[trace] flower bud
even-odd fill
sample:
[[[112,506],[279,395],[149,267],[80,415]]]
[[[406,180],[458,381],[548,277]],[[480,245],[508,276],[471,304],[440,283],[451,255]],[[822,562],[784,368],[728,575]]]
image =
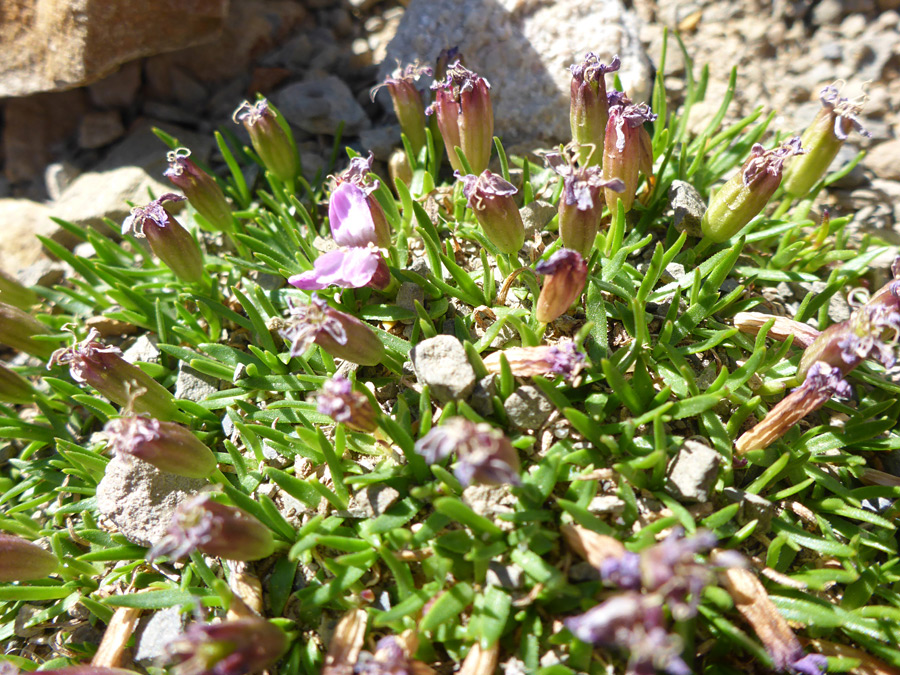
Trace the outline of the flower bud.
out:
[[[505,356],[514,376],[519,377],[528,377],[538,375],[561,375],[566,378],[573,378],[584,368],[585,355],[578,351],[572,341],[564,341],[554,345],[546,345],[531,347],[514,347],[491,353],[482,360],[489,373],[498,374],[502,372],[500,355]]]
[[[189,429],[172,422],[166,422],[142,416],[133,416],[110,420],[104,429],[109,435],[109,447],[120,455],[125,454],[149,463],[162,471],[191,478],[206,478],[217,468],[217,459],[210,449],[198,439]]]
[[[377,427],[375,412],[368,398],[364,394],[353,391],[351,381],[341,376],[337,376],[325,382],[317,397],[317,411],[322,414],[330,416],[337,422],[342,423],[354,430],[369,433],[373,432]]]
[[[299,169],[298,155],[296,146],[279,123],[277,118],[278,114],[265,98],[260,98],[254,105],[245,100],[233,114],[233,122],[242,123],[249,135],[252,146],[262,161],[266,169],[283,183],[291,185],[296,177]]]
[[[135,414],[146,413],[158,419],[169,420],[179,414],[172,394],[138,367],[124,360],[119,349],[96,341],[97,331],[93,328],[85,340],[70,347],[56,350],[52,355],[48,364],[48,369],[56,364],[68,364],[71,377],[77,382],[88,384],[111,401],[121,406],[128,405]]]
[[[290,304],[288,326],[279,333],[291,343],[290,357],[301,356],[314,342],[333,356],[361,365],[377,365],[384,358],[384,348],[380,340],[365,323],[350,315],[332,308],[313,292],[310,304],[296,305]]]
[[[288,278],[289,283],[298,288],[305,290],[318,290],[333,286],[344,288],[360,288],[368,286],[378,289],[384,289],[389,285],[391,278],[387,263],[377,249],[373,247],[365,248],[343,248],[320,255],[314,262],[314,269]]]
[[[166,651],[170,657],[179,662],[172,670],[175,675],[243,675],[259,672],[275,664],[288,648],[288,639],[284,632],[266,620],[255,616],[216,623],[195,623],[190,625],[185,632],[167,645]]]
[[[634,105],[626,98],[622,97],[622,103],[610,107],[604,143],[603,178],[607,180],[620,179],[624,185],[623,190],[619,191],[607,188],[605,192],[606,203],[611,213],[615,214],[617,201],[621,200],[626,212],[632,207],[637,189],[639,172],[648,177],[652,174],[653,155],[651,138],[643,125],[656,119],[656,115],[652,113],[646,104]]]
[[[570,124],[573,141],[578,145],[578,159],[581,166],[602,165],[604,141],[608,119],[608,106],[605,74],[619,70],[621,60],[615,55],[609,65],[602,64],[594,53],[588,53],[582,62],[571,66],[572,79],[571,83]]]
[[[38,302],[38,296],[34,291],[20,284],[17,280],[0,269],[0,303],[4,303],[27,311]]]
[[[171,183],[182,191],[195,209],[215,231],[230,232],[233,227],[233,218],[231,209],[221,189],[213,177],[198,167],[189,157],[190,151],[185,148],[180,148],[168,153],[169,168],[163,173]]]
[[[805,155],[795,158],[784,172],[784,188],[787,193],[796,196],[803,196],[821,179],[834,159],[853,127],[866,138],[872,136],[863,126],[858,116],[862,108],[862,103],[840,97],[838,90],[832,86],[826,86],[819,95],[823,106],[812,123],[803,134],[801,138],[802,147],[807,151]]]
[[[517,451],[503,433],[484,423],[477,424],[461,417],[455,417],[434,428],[416,443],[416,450],[430,465],[439,462],[456,452],[458,462],[453,472],[461,484],[466,486],[473,482],[492,485],[503,484],[520,485],[521,481],[519,475],[520,465]]]
[[[152,548],[148,556],[151,560],[161,556],[179,559],[197,550],[207,555],[232,560],[256,560],[267,557],[274,552],[274,541],[270,530],[261,522],[241,509],[219,503],[213,499],[208,492],[191,498],[179,505],[175,512],[165,537]]]
[[[415,86],[414,82],[423,74],[431,77],[432,69],[413,64],[402,69],[398,68],[381,86],[387,87],[393,102],[395,113],[398,119],[402,131],[406,136],[416,157],[426,143],[426,117],[422,94]],[[372,91],[373,96],[379,87]]]
[[[463,192],[467,200],[468,205],[473,211],[486,236],[502,253],[515,254],[520,250],[524,243],[525,234],[524,225],[518,208],[513,197],[518,191],[515,187],[500,176],[486,169],[478,176],[470,174],[463,176],[457,171],[454,175],[463,182]]]
[[[755,336],[766,322],[774,319],[774,323],[767,333],[767,337],[781,341],[785,341],[788,337],[793,336],[793,346],[808,348],[820,335],[820,331],[804,323],[792,320],[786,317],[775,316],[758,312],[738,312],[733,318],[734,325],[743,333]]]
[[[90,665],[77,665],[58,669],[44,670],[38,671],[45,675],[139,675],[133,671],[119,668],[88,666]]]
[[[788,158],[806,152],[801,147],[799,137],[794,137],[777,148],[766,151],[760,143],[753,146],[750,157],[736,174],[719,189],[712,198],[701,222],[702,232],[712,241],[718,243],[725,241],[739,232],[756,216],[760,213],[781,183],[784,163]]]
[[[372,193],[379,187],[379,182],[369,177],[373,157],[371,152],[367,158],[357,157],[352,159],[348,168],[336,177],[336,185],[329,198],[329,222],[333,238],[339,246],[356,247],[367,247],[370,243],[380,248],[389,248],[391,244],[391,233],[383,209]]]
[[[56,571],[59,565],[56,555],[20,537],[8,534],[0,533],[0,582],[28,581],[47,577]]]
[[[43,335],[49,332],[49,328],[29,314],[16,307],[0,302],[0,345],[5,345],[13,349],[33,355],[42,359],[46,359],[55,351],[52,343],[36,340],[35,336]]]
[[[456,62],[448,66],[445,80],[434,83],[431,87],[435,92],[435,101],[426,112],[436,115],[438,127],[444,142],[451,165],[455,171],[462,173],[466,170],[461,164],[454,148],[459,147],[465,156],[473,173],[480,174],[487,168],[490,159],[493,140],[493,114],[488,81]]]
[[[31,403],[34,399],[34,390],[28,382],[17,373],[11,370],[0,362],[0,401],[17,404]]]
[[[204,277],[203,256],[194,238],[162,205],[166,201],[184,201],[185,198],[172,193],[168,193],[151,202],[147,206],[133,208],[129,217],[123,222],[122,235],[131,233],[138,238],[145,238],[156,256],[166,264],[179,279],[188,283],[196,283]]]
[[[615,191],[624,189],[624,182],[618,178],[608,181],[604,180],[600,166],[593,166],[576,168],[573,159],[558,153],[550,153],[545,156],[546,163],[563,179],[564,187],[558,208],[558,224],[560,236],[564,247],[580,253],[584,258],[589,258],[599,229],[603,206],[601,190],[605,188]]]
[[[548,259],[539,263],[534,270],[538,273],[546,276],[536,306],[535,316],[540,323],[552,322],[564,314],[573,303],[579,298],[587,280],[588,267],[580,253],[564,248],[558,250]]]

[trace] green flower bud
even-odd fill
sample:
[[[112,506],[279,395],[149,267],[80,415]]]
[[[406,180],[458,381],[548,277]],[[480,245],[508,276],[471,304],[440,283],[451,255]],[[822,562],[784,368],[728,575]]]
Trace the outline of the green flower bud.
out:
[[[515,254],[520,250],[524,243],[525,234],[524,225],[518,208],[513,197],[518,191],[515,187],[500,176],[486,169],[479,175],[462,175],[458,171],[453,174],[463,182],[463,192],[467,200],[468,205],[473,211],[486,236],[502,253]]]
[[[206,478],[217,468],[217,460],[213,452],[188,429],[173,422],[166,422],[141,416],[111,419],[104,429],[110,435],[109,446],[119,455],[125,454],[149,463],[162,471],[191,478]]]
[[[16,307],[0,302],[0,344],[32,355],[45,360],[52,355],[54,348],[52,343],[34,339],[35,337],[50,332],[49,328],[29,314]]]
[[[621,200],[626,212],[632,207],[637,189],[639,174],[643,173],[649,177],[652,173],[653,160],[651,139],[643,124],[655,120],[657,116],[651,112],[647,104],[633,105],[628,98],[618,92],[610,94],[609,98],[620,102],[610,107],[604,143],[603,178],[608,181],[619,179],[624,183],[624,190],[618,191],[608,188],[605,191],[606,204],[612,214],[616,213],[617,202]]]
[[[458,61],[448,67],[446,80],[434,83],[431,88],[435,91],[435,101],[427,111],[436,115],[438,125],[452,167],[461,173],[465,171],[453,149],[458,146],[465,156],[473,173],[480,174],[487,168],[491,154],[494,124],[489,82],[466,68]]]
[[[0,302],[11,305],[23,310],[29,310],[32,306],[38,302],[38,296],[34,291],[22,285],[14,278],[2,270],[0,270]]]
[[[426,117],[422,94],[415,86],[415,81],[422,75],[432,75],[432,69],[413,64],[397,71],[381,85],[372,92],[373,96],[381,86],[387,87],[393,102],[395,112],[403,132],[412,146],[413,153],[417,156],[426,143]]]
[[[25,581],[44,578],[55,572],[59,565],[59,561],[53,553],[17,536],[0,533],[0,582]]]
[[[233,114],[234,123],[242,123],[249,134],[251,143],[266,168],[283,183],[291,184],[298,174],[299,164],[297,148],[277,119],[278,113],[264,97],[253,104],[245,100]]]
[[[195,623],[190,625],[184,633],[169,644],[165,650],[171,657],[179,662],[172,670],[175,675],[243,675],[260,672],[272,666],[288,648],[288,637],[278,627],[259,617],[250,617],[216,623]]]
[[[221,189],[213,177],[198,167],[189,157],[190,151],[185,148],[179,148],[168,153],[169,168],[163,173],[173,184],[182,191],[196,210],[215,231],[230,232],[233,228],[233,217],[231,209]]]
[[[582,62],[571,66],[572,79],[571,83],[570,124],[573,141],[578,145],[578,159],[581,166],[601,166],[603,158],[603,150],[609,110],[607,98],[607,91],[604,77],[606,73],[618,71],[620,64],[619,56],[614,56],[609,66],[602,64],[594,53],[588,53]]]
[[[31,403],[34,399],[34,391],[30,384],[23,378],[15,372],[0,363],[0,401],[18,404]]]

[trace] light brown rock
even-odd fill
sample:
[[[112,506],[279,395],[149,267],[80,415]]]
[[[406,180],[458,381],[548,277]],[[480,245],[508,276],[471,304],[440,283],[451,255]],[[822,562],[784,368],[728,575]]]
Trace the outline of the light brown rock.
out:
[[[870,149],[868,154],[864,160],[864,164],[868,168],[879,178],[891,180],[900,180],[900,139],[896,139],[884,142]]]
[[[228,10],[228,0],[158,0],[152,3],[136,2],[112,2],[108,0],[3,0],[3,10],[0,14],[0,97],[27,95],[31,93],[64,90],[93,82],[112,72],[119,65],[139,57],[175,50],[202,43],[216,36],[220,30]]]
[[[90,112],[81,119],[78,132],[78,143],[81,148],[90,149],[102,147],[120,138],[124,133],[124,128],[120,114],[116,110]]]
[[[75,238],[58,227],[50,218],[50,209],[45,205],[25,199],[0,199],[0,268],[13,275],[45,257],[42,245],[35,235],[40,235],[53,238],[68,246],[75,244]]]

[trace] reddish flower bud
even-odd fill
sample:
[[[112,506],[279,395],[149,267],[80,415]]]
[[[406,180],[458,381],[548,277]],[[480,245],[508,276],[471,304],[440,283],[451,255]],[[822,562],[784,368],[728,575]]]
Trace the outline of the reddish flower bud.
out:
[[[520,467],[518,453],[503,433],[487,424],[477,424],[461,417],[454,417],[432,430],[416,443],[416,450],[430,465],[439,462],[455,452],[458,460],[454,472],[456,477],[464,486],[474,482],[485,484],[508,484],[519,485],[521,481],[519,474]]]
[[[233,218],[231,209],[221,189],[213,177],[198,167],[189,157],[190,151],[185,148],[180,148],[168,153],[169,168],[163,173],[172,183],[184,193],[194,208],[212,228],[218,231],[229,232],[233,229]]]
[[[0,269],[0,303],[4,303],[27,311],[38,302],[38,296],[34,291],[20,284],[17,280]]]
[[[172,193],[168,193],[151,202],[147,206],[133,208],[129,217],[123,222],[122,235],[133,233],[136,238],[146,238],[151,249],[172,271],[181,280],[190,283],[196,283],[204,277],[203,256],[194,238],[162,205],[165,201],[184,202],[185,198]]]
[[[398,68],[384,83],[372,91],[373,98],[378,89],[382,86],[387,87],[393,102],[395,112],[403,132],[412,146],[413,153],[417,156],[426,143],[426,117],[422,94],[415,86],[415,81],[422,75],[432,75],[432,69],[413,64],[402,69]]]
[[[819,95],[823,106],[812,123],[801,136],[801,144],[807,151],[805,155],[795,158],[784,172],[784,185],[786,193],[797,196],[805,195],[825,173],[847,138],[851,129],[855,128],[862,136],[872,136],[863,126],[858,116],[862,108],[862,102],[841,98],[838,89],[832,86],[826,86]]]
[[[634,105],[624,97],[621,104],[610,107],[604,143],[603,178],[607,180],[620,179],[624,185],[623,190],[618,191],[607,188],[605,192],[606,203],[611,213],[616,213],[616,203],[621,199],[626,213],[633,205],[640,172],[649,177],[652,173],[653,160],[651,139],[643,124],[656,119],[656,115],[652,113],[646,104]]]
[[[129,405],[132,411],[137,414],[146,413],[158,419],[170,420],[179,414],[172,394],[139,368],[123,360],[120,349],[95,341],[99,333],[93,329],[85,340],[70,347],[56,350],[52,355],[48,364],[48,369],[56,364],[68,364],[71,377],[78,383],[87,383],[111,401],[121,406]]]
[[[110,436],[109,445],[116,453],[132,456],[149,463],[162,471],[192,478],[206,478],[217,468],[217,459],[210,449],[198,439],[189,429],[172,422],[165,422],[141,416],[134,416],[110,420],[104,429]]]
[[[468,205],[473,211],[486,236],[502,253],[515,254],[520,250],[524,243],[525,234],[524,225],[518,208],[513,197],[518,191],[515,187],[500,176],[486,169],[478,176],[470,174],[463,176],[457,171],[454,175],[463,182],[463,192],[467,200]]]
[[[80,665],[56,669],[38,671],[45,675],[139,675],[133,671],[119,668],[99,667],[84,665]]]
[[[452,167],[461,173],[465,171],[458,158],[454,149],[459,146],[465,156],[473,173],[479,174],[487,168],[490,159],[493,140],[493,114],[488,81],[456,62],[447,68],[447,75],[444,81],[434,83],[431,88],[435,91],[435,100],[427,112],[436,115],[439,129]]]
[[[564,248],[558,250],[548,260],[539,262],[535,269],[537,273],[545,275],[544,281],[540,295],[537,301],[535,315],[538,321],[542,323],[552,322],[565,313],[568,308],[579,298],[587,280],[588,267],[580,253]]]
[[[32,355],[46,360],[55,351],[52,343],[36,340],[35,337],[49,332],[48,327],[29,314],[16,307],[0,302],[0,344]]]
[[[55,572],[60,564],[57,557],[52,553],[29,541],[17,536],[0,533],[0,582],[25,581],[44,578]]]
[[[288,648],[287,636],[276,626],[261,618],[253,616],[230,621],[215,623],[192,623],[183,634],[171,642],[165,649],[171,658],[180,662],[173,668],[174,675],[244,675],[259,672],[275,664]]]
[[[369,433],[374,432],[377,427],[375,412],[368,398],[364,394],[353,391],[351,381],[339,375],[325,382],[317,397],[317,411],[330,417],[354,430]]]
[[[788,158],[806,152],[801,147],[799,138],[794,137],[777,148],[767,151],[759,143],[753,146],[750,157],[740,170],[714,194],[702,219],[701,225],[704,236],[717,243],[725,241],[736,234],[756,216],[760,213],[781,183],[784,163]]]
[[[21,404],[33,402],[35,392],[29,382],[16,373],[0,363],[0,401],[10,403]]]
[[[563,179],[564,187],[559,203],[558,227],[563,246],[579,253],[585,258],[589,258],[599,229],[603,206],[601,192],[604,188],[615,191],[625,190],[625,183],[617,178],[608,181],[603,178],[600,166],[576,168],[573,159],[557,153],[551,153],[545,156],[545,162]]]
[[[252,146],[262,161],[266,169],[282,182],[290,185],[296,177],[299,169],[298,150],[277,119],[278,113],[264,97],[253,104],[245,100],[233,114],[233,122],[242,123],[249,135]]]
[[[310,304],[297,305],[289,304],[290,316],[288,320],[288,327],[280,331],[281,335],[292,343],[290,353],[292,357],[301,355],[315,342],[333,356],[362,365],[378,365],[384,356],[384,348],[380,340],[365,323],[350,315],[332,308],[313,292]]]
[[[621,60],[615,55],[609,65],[602,64],[594,53],[588,53],[582,62],[570,66],[572,76],[571,87],[570,124],[573,141],[578,145],[579,164],[583,166],[602,165],[603,149],[608,117],[608,106],[605,74],[619,70]]]
[[[207,555],[232,560],[255,560],[267,557],[274,552],[274,541],[269,528],[252,516],[240,509],[222,504],[214,500],[208,492],[191,498],[181,504],[176,510],[165,537],[151,549],[148,558],[153,559],[162,556],[179,559],[197,550]]]

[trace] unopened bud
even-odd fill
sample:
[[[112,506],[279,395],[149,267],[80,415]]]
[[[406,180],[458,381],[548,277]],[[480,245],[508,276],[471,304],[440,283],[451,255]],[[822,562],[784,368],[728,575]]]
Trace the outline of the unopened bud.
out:
[[[23,310],[29,310],[32,306],[38,302],[38,295],[32,290],[24,286],[0,268],[0,303],[8,304]]]
[[[457,171],[454,175],[463,182],[463,192],[467,200],[468,205],[473,211],[486,236],[502,253],[515,254],[520,250],[524,243],[525,234],[524,225],[518,207],[513,196],[518,192],[514,185],[486,169],[479,175],[462,175]]]
[[[34,390],[28,382],[17,373],[11,370],[0,362],[0,401],[17,404],[31,403],[34,399]]]
[[[262,161],[266,169],[282,182],[291,185],[297,175],[299,168],[297,148],[277,119],[279,114],[265,98],[261,98],[255,104],[245,101],[239,106],[233,115],[233,120],[237,123],[242,123],[249,135],[252,146]]]
[[[377,427],[375,412],[368,398],[364,394],[353,391],[351,381],[339,375],[325,382],[317,397],[317,411],[330,417],[354,430],[369,433],[373,432]]]
[[[339,246],[356,247],[365,247],[371,244],[379,248],[389,248],[391,244],[391,233],[383,209],[373,193],[379,186],[379,181],[370,178],[373,156],[371,152],[367,158],[356,157],[351,160],[348,168],[336,177],[336,184],[329,199],[329,223],[333,238]]]
[[[179,661],[172,670],[175,675],[243,675],[260,672],[275,664],[289,646],[287,636],[278,627],[259,617],[250,617],[216,623],[195,623],[190,625],[185,632],[167,645],[166,650],[171,659]]]
[[[162,471],[191,478],[206,478],[217,468],[217,459],[210,449],[198,439],[189,429],[172,422],[167,422],[141,416],[133,416],[110,420],[104,429],[109,436],[109,446],[119,455],[125,454],[147,462]]]
[[[581,254],[575,251],[563,248],[555,252],[548,260],[540,262],[534,270],[538,273],[546,276],[536,306],[536,319],[542,323],[549,323],[562,316],[579,297],[584,288],[588,273],[588,267]]]
[[[206,555],[232,560],[256,560],[267,557],[274,552],[274,541],[270,530],[261,522],[241,509],[219,503],[206,493],[191,498],[179,505],[175,512],[165,537],[152,548],[149,555],[152,560],[163,555],[178,560],[197,549]]]
[[[743,333],[755,336],[768,321],[774,320],[773,324],[766,336],[783,342],[789,337],[793,337],[793,345],[799,347],[806,348],[812,344],[820,334],[820,331],[804,323],[792,320],[786,317],[775,316],[758,312],[738,312],[733,319],[734,325]]]
[[[858,116],[862,109],[862,102],[841,98],[839,92],[834,86],[826,86],[819,95],[823,106],[812,123],[801,136],[801,144],[808,153],[793,160],[784,173],[784,188],[788,194],[799,196],[805,195],[826,172],[853,128],[866,137],[872,136],[863,126]]]
[[[530,347],[513,347],[491,353],[482,360],[489,373],[499,374],[502,372],[501,355],[505,357],[514,376],[519,377],[529,377],[537,375],[561,375],[566,378],[573,378],[583,369],[585,361],[585,355],[578,351],[573,341],[564,341],[554,345],[546,345]]]
[[[609,66],[602,64],[594,53],[588,53],[582,62],[571,66],[572,79],[571,83],[570,124],[573,141],[578,145],[579,164],[583,166],[602,165],[604,141],[608,119],[608,106],[605,74],[619,70],[620,64],[619,56],[614,56]]]
[[[281,335],[292,343],[290,353],[292,357],[302,355],[313,343],[317,344],[333,356],[361,365],[377,365],[384,358],[384,348],[380,340],[365,323],[350,315],[332,308],[313,292],[310,304],[290,305],[290,314],[287,328],[280,331]]]
[[[172,183],[183,192],[199,215],[215,230],[229,233],[233,227],[233,218],[231,209],[221,189],[213,177],[198,167],[189,157],[190,151],[185,148],[180,148],[168,153],[169,168],[163,173]]]
[[[603,178],[607,180],[620,179],[625,187],[620,191],[607,188],[605,192],[606,203],[611,213],[616,213],[617,202],[621,200],[626,212],[630,210],[634,201],[640,172],[649,177],[652,173],[653,158],[652,153],[652,144],[649,134],[644,127],[644,123],[655,120],[657,116],[652,113],[646,104],[634,105],[629,103],[610,106],[604,144]]]
[[[85,340],[70,347],[57,350],[53,353],[48,364],[48,368],[56,364],[68,365],[71,377],[77,382],[88,384],[111,401],[121,406],[128,406],[136,414],[146,413],[155,418],[169,421],[179,414],[172,394],[138,367],[124,360],[119,349],[96,341],[99,332],[93,329]]]
[[[522,484],[519,475],[520,464],[517,450],[502,432],[485,423],[477,424],[461,417],[454,417],[432,430],[417,442],[415,450],[430,464],[438,463],[454,452],[458,459],[454,474],[463,486],[474,482],[484,484]]]
[[[756,216],[761,212],[781,183],[784,163],[789,157],[806,152],[801,147],[799,137],[794,137],[773,150],[766,150],[759,143],[753,146],[750,157],[736,174],[719,189],[712,198],[701,222],[702,231],[707,238],[716,243],[723,242],[738,233]]]
[[[432,75],[432,69],[414,64],[398,70],[381,85],[387,88],[392,99],[395,113],[398,119],[402,131],[406,136],[412,147],[413,153],[417,156],[426,143],[426,117],[422,94],[415,86],[415,81],[422,75]]]
[[[146,206],[133,208],[129,217],[123,222],[122,235],[131,233],[138,238],[146,238],[151,249],[172,271],[180,279],[188,283],[195,283],[201,280],[205,273],[203,265],[203,256],[194,238],[162,205],[165,201],[182,202],[186,198],[168,192]]]
[[[5,582],[25,581],[44,578],[55,572],[59,565],[57,557],[52,553],[29,541],[17,536],[0,533],[0,582]]]
[[[489,83],[485,79],[470,71],[458,61],[447,67],[446,80],[435,82],[431,87],[435,92],[435,100],[428,112],[436,115],[439,129],[452,167],[461,173],[465,172],[454,150],[458,146],[465,156],[473,173],[478,175],[487,168],[491,154],[494,122]]]
[[[44,359],[49,358],[55,349],[52,343],[35,339],[35,337],[50,332],[47,326],[17,307],[0,302],[0,345],[5,345],[13,349]]]

